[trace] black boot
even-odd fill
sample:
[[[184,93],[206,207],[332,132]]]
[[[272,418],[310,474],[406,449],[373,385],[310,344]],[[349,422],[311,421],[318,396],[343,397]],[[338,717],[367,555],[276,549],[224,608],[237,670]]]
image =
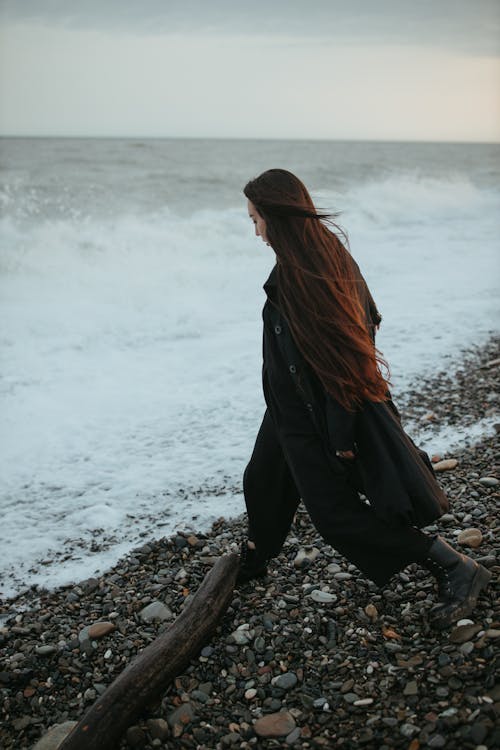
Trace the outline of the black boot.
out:
[[[262,559],[258,554],[256,549],[248,546],[248,542],[244,541],[241,546],[239,568],[236,581],[236,584],[242,584],[253,579],[265,577],[267,574],[267,560]]]
[[[429,614],[429,619],[434,628],[441,629],[447,628],[460,619],[470,615],[476,605],[478,597],[482,589],[486,587],[491,577],[491,573],[485,568],[470,558],[459,553],[442,538],[437,535],[430,548],[426,559],[422,564],[437,578],[439,603],[432,608]]]

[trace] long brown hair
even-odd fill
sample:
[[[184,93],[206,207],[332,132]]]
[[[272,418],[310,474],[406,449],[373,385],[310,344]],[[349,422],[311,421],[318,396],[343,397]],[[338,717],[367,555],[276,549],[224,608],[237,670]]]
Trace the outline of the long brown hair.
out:
[[[347,237],[334,222],[332,215],[318,212],[304,184],[294,174],[282,169],[270,169],[245,185],[244,193],[265,221],[267,239],[277,255],[279,302],[299,349],[310,364],[326,390],[347,409],[352,410],[361,405],[363,400],[380,401],[387,399],[387,382],[382,374],[381,367],[388,373],[387,364],[375,348],[367,325],[366,316],[360,297],[363,280],[351,256],[340,237],[347,243]]]

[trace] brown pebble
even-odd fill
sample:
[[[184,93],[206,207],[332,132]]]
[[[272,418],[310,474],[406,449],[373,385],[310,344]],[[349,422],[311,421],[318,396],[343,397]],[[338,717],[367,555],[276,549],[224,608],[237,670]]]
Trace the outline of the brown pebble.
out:
[[[472,637],[482,629],[482,626],[477,624],[466,624],[457,626],[451,631],[450,638],[451,643],[463,643],[470,640]]]
[[[446,459],[435,462],[433,466],[435,472],[441,472],[451,470],[457,467],[458,463],[457,459]]]
[[[369,617],[372,622],[376,621],[378,617],[378,611],[376,607],[371,603],[369,603],[365,608],[364,610],[366,615]]]
[[[167,721],[161,718],[148,719],[147,724],[148,730],[152,738],[155,739],[164,740],[168,738],[170,734],[170,730]]]
[[[495,639],[500,637],[500,629],[493,628],[489,628],[485,633],[485,638]]]
[[[261,737],[279,737],[287,735],[295,729],[296,724],[292,715],[288,712],[278,712],[280,713],[269,714],[258,719],[254,726],[254,730],[257,735]]]
[[[91,625],[88,630],[88,635],[90,639],[97,639],[102,637],[114,631],[116,626],[112,623],[103,621],[104,622],[97,622]]]
[[[480,546],[483,539],[482,534],[480,530],[475,528],[469,528],[460,532],[457,537],[457,541],[460,545],[467,546],[472,548],[476,548]]]

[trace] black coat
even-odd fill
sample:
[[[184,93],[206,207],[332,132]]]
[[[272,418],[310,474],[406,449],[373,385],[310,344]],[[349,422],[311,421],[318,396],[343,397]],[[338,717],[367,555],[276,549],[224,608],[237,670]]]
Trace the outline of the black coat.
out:
[[[348,412],[326,391],[296,345],[287,322],[280,309],[276,265],[264,286],[268,298],[263,310],[264,331],[263,336],[263,383],[265,400],[286,454],[291,455],[287,448],[287,442],[294,440],[294,466],[289,467],[294,475],[313,470],[304,459],[297,458],[297,443],[303,434],[305,441],[312,428],[318,434],[325,449],[324,454],[337,475],[341,472],[347,474],[350,482],[368,501],[375,513],[390,523],[407,523],[419,527],[427,526],[448,510],[447,498],[437,483],[428,456],[417,448],[402,428],[398,412],[390,398],[385,402],[366,402],[355,412]],[[367,325],[374,339],[375,327],[381,319],[367,286],[357,266],[353,261],[355,272],[358,276],[360,298],[365,310]],[[354,450],[356,455],[354,460],[337,458],[336,451]]]

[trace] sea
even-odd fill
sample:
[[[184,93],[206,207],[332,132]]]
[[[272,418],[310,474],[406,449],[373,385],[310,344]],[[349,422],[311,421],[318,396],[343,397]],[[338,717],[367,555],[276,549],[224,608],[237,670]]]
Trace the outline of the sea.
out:
[[[274,264],[274,253],[254,235],[241,188],[264,169],[281,166],[294,172],[308,185],[318,207],[336,213],[384,319],[376,342],[391,366],[394,398],[403,400],[409,385],[460,365],[465,352],[498,333],[500,317],[500,150],[498,145],[327,141],[140,139],[5,139],[0,140],[0,511],[0,589],[7,599],[32,586],[51,587],[76,581],[104,571],[135,546],[183,530],[205,531],[216,518],[234,516],[244,511],[241,480],[265,408],[261,390],[261,310],[265,299],[262,286]],[[428,449],[449,450],[461,441],[486,434],[493,426],[486,421],[434,435]]]

